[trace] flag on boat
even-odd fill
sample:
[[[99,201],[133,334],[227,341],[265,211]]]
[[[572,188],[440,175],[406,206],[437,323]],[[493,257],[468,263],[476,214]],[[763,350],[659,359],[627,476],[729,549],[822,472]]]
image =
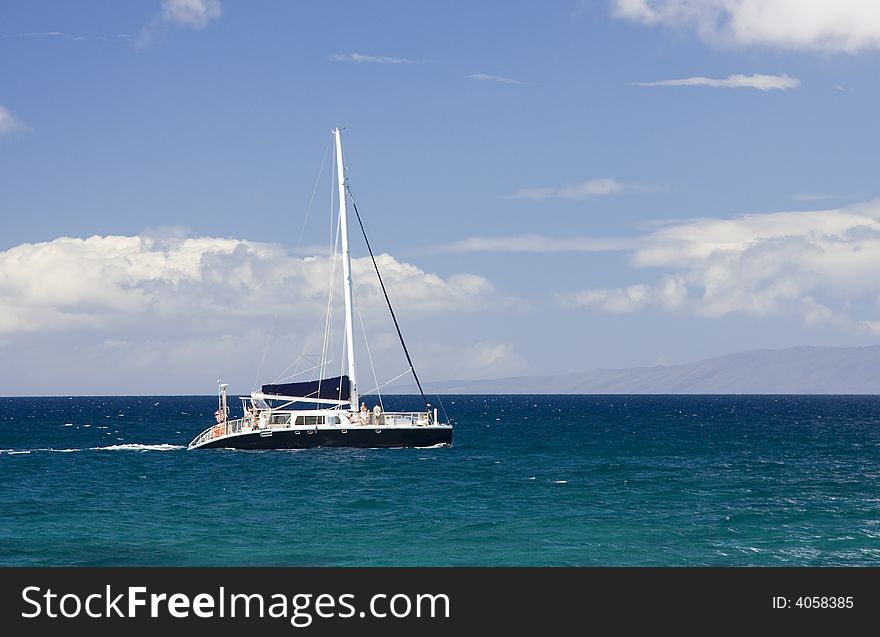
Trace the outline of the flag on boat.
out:
[[[220,409],[219,409],[215,411],[215,418],[217,423],[222,423],[224,419],[222,413]]]

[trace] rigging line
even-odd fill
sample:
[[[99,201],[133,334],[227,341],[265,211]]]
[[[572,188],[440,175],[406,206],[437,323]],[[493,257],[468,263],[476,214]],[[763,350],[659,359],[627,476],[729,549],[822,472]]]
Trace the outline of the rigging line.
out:
[[[344,376],[345,368],[346,357],[341,355],[340,360],[340,368],[339,377]],[[341,351],[344,352],[346,351],[346,345],[347,337],[345,331],[343,331],[343,341],[341,345]],[[337,396],[337,400],[342,400],[342,383],[340,382],[339,388],[339,392]],[[350,404],[352,411],[355,411],[355,406]],[[350,394],[349,396],[349,404],[350,402]]]
[[[278,316],[277,310],[273,318],[273,323],[266,340],[263,352],[252,386],[252,392],[256,390],[258,380],[262,373],[263,366],[276,325]]]
[[[336,189],[334,188],[333,169],[336,165],[336,159],[335,154],[332,159],[329,183],[330,189],[328,222],[329,220],[329,233],[331,261],[331,269],[329,281],[328,301],[321,362],[321,370],[319,376],[319,393],[320,391],[320,381],[324,378],[329,350],[332,357],[332,302],[339,244],[341,220],[337,219],[334,238],[334,224],[335,214],[334,203],[336,199]],[[332,135],[328,145],[333,141]]]
[[[320,367],[320,363],[312,367],[287,376],[280,377],[272,383],[275,384],[291,381],[298,376],[305,374],[314,370]]]
[[[367,247],[382,290],[406,358],[412,372],[413,376],[427,409],[430,410],[430,406],[428,402],[416,372],[406,345],[383,280],[380,273],[378,266],[369,241],[354,197],[346,179],[345,187],[351,199],[352,205]]]
[[[358,307],[357,313],[364,337],[364,341],[374,380],[377,386],[376,389],[381,409],[384,413],[385,409],[381,393],[379,390],[379,385],[372,357],[362,316]]]
[[[328,142],[327,146],[325,149],[319,172],[314,185],[312,193],[300,231],[295,250],[296,252],[300,247],[304,232],[311,208],[315,198],[320,179],[323,174],[326,159],[332,144],[332,137]]]
[[[313,189],[302,223],[294,252],[295,254],[299,251],[304,233],[317,190],[332,143],[332,137],[325,148],[318,174]],[[253,392],[256,388],[258,379],[261,374],[266,355],[276,326],[279,313],[277,309],[273,318],[273,327],[268,336],[259,368],[252,387]],[[281,374],[282,377],[291,367],[298,366],[299,359],[297,359],[286,368]],[[311,335],[308,341],[311,342]],[[296,375],[296,369],[293,374]],[[278,382],[277,378],[274,382]]]
[[[440,405],[444,418],[444,419],[448,424],[452,424],[445,409],[442,399],[439,393],[436,396]]]
[[[340,367],[339,376],[341,377],[345,375],[345,369],[347,358],[347,330],[342,330],[343,334],[340,352],[344,355],[340,355]],[[342,385],[340,382],[338,399],[342,401]],[[351,396],[349,394],[349,405],[352,411],[355,411],[357,406],[350,403]]]
[[[334,215],[333,211],[334,193],[332,186],[332,179],[330,179],[331,190],[329,199],[330,207],[329,216],[330,230],[329,235],[331,264],[329,280],[327,308],[325,315],[325,324],[323,332],[322,345],[320,364],[320,370],[317,377],[319,381],[323,378],[326,358],[328,334],[330,330],[332,297],[333,293],[333,282],[335,270],[336,258],[335,245],[333,239],[333,223]],[[335,156],[331,161],[331,177],[335,164]]]
[[[375,387],[364,393],[368,394],[378,390],[392,383],[401,378],[412,371],[410,367],[403,371],[403,372],[391,379],[387,381],[380,386]]]
[[[332,303],[334,288],[334,280],[337,267],[337,256],[339,251],[341,226],[341,218],[337,220],[335,232],[335,238],[333,232],[333,212],[331,206],[331,234],[332,248],[330,281],[329,286],[327,312],[327,322],[325,327],[324,344],[322,352],[322,358],[321,373],[319,377],[318,391],[320,395],[322,381],[326,374],[326,367],[332,359]]]
[[[332,250],[330,279],[324,339],[322,350],[321,367],[321,372],[319,376],[319,385],[318,390],[320,394],[321,382],[325,375],[326,364],[327,366],[328,348],[332,356],[332,339],[331,335],[332,327],[332,302],[337,259],[337,252],[339,244],[339,223],[336,230],[336,235]]]
[[[332,138],[325,148],[320,167],[306,211],[303,220],[294,252],[295,254],[299,251],[304,233],[320,180],[323,174],[326,161],[331,145]],[[277,322],[279,312],[276,310],[273,317],[273,325],[267,338],[260,364],[257,371],[252,387],[252,391],[256,390],[257,383],[262,371],[265,360]],[[283,374],[291,367],[289,365]]]
[[[334,254],[330,275],[330,288],[328,292],[328,297],[322,346],[320,364],[321,369],[319,376],[323,377],[327,359],[328,341],[331,337],[330,336],[332,321],[333,280],[335,273],[335,256]]]
[[[316,321],[302,350],[301,354],[280,373],[272,383],[278,383],[283,376],[292,368],[294,368],[293,377],[299,374],[298,368],[301,361],[310,356],[315,356],[305,354],[314,338],[321,321],[323,317],[319,317]]]

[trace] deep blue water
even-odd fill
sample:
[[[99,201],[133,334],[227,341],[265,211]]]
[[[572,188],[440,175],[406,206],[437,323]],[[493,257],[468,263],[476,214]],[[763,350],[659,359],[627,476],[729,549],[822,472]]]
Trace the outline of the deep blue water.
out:
[[[286,452],[185,451],[187,442],[213,420],[214,397],[0,398],[0,565],[880,565],[880,397],[722,396],[450,396],[443,399],[456,425],[454,447],[422,450],[313,450]],[[411,408],[415,400],[391,396],[386,407]]]

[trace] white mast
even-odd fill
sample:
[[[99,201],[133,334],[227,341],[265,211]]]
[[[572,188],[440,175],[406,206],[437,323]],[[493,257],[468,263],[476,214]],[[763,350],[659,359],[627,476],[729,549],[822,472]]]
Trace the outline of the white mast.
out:
[[[356,378],[353,333],[353,311],[351,273],[351,260],[349,247],[344,168],[340,129],[336,128],[333,132],[335,137],[339,208],[339,219],[341,231],[344,289],[345,315],[345,332],[347,348],[348,372],[350,384],[350,400],[352,410],[356,411],[359,405]]]

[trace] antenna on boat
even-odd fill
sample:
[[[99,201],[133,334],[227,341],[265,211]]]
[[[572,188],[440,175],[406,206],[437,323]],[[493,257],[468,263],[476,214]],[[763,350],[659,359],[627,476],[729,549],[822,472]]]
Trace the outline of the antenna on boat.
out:
[[[221,379],[217,379],[218,389],[218,409],[215,413],[218,423],[226,421],[229,411],[227,400],[227,392],[228,384],[223,383]]]
[[[350,390],[350,403],[352,410],[357,410],[359,401],[356,378],[353,333],[353,311],[351,275],[351,260],[349,246],[346,201],[346,182],[343,159],[340,128],[336,127],[333,132],[335,139],[339,209],[339,217],[341,233],[344,291],[345,315],[345,330]]]

